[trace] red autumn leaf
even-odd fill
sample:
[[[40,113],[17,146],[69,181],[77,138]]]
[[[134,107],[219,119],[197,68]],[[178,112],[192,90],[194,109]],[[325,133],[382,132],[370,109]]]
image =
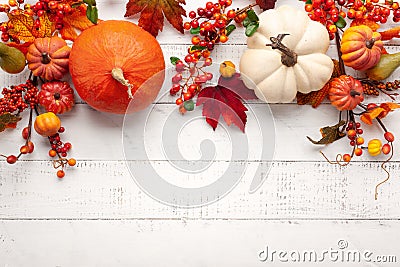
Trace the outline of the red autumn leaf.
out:
[[[264,10],[273,9],[275,6],[275,4],[277,0],[256,0],[256,4],[262,9]]]
[[[240,98],[245,100],[258,99],[254,92],[254,90],[248,89],[240,78],[240,74],[239,73],[235,73],[235,75],[231,78],[226,78],[220,77],[218,81],[218,84],[223,87],[228,88],[237,94]]]
[[[219,82],[217,86],[210,86],[202,89],[198,96],[196,106],[203,105],[203,109],[202,113],[206,118],[207,123],[215,130],[218,124],[219,118],[223,117],[228,126],[234,124],[244,132],[247,119],[246,113],[247,109],[242,102],[243,99],[255,99],[254,91],[253,93],[247,91],[253,91],[246,88],[240,78],[239,73],[233,77],[229,79],[227,79],[220,77]]]
[[[183,20],[182,16],[186,16],[186,12],[182,5],[186,5],[185,0],[129,0],[126,6],[126,10],[125,17],[129,17],[140,13],[140,16],[138,25],[150,33],[154,36],[158,35],[159,31],[162,31],[164,23],[164,16],[173,27],[182,33],[184,32],[183,25]]]
[[[380,32],[383,41],[384,40],[390,40],[394,38],[400,38],[400,26],[398,26],[382,32]]]

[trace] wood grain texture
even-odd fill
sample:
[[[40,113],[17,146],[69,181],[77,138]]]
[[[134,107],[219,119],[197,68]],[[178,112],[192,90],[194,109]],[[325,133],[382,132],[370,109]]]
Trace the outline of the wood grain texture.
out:
[[[174,266],[209,267],[232,266],[238,267],[277,266],[397,266],[400,256],[397,248],[387,244],[397,244],[400,236],[398,231],[399,221],[314,221],[282,220],[278,221],[250,220],[193,220],[179,219],[177,220],[163,220],[79,221],[42,220],[28,221],[0,221],[0,264],[4,266],[26,266],[29,261],[29,266],[156,266],[165,267]],[[280,262],[277,257],[263,261],[259,261],[259,254],[268,248],[268,252],[277,251],[297,251],[303,255],[307,251],[318,253],[320,259],[324,250],[336,251],[340,257],[336,262],[326,257],[323,262],[309,262],[307,256],[305,262]],[[347,256],[341,261],[342,252],[362,253],[366,251],[371,252],[370,262],[346,262]],[[392,256],[393,263],[376,263],[377,256]],[[348,248],[339,249],[339,242],[347,242]]]

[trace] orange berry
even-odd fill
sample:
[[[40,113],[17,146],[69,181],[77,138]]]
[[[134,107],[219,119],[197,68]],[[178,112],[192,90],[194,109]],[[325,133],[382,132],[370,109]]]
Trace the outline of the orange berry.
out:
[[[25,145],[20,148],[20,153],[25,154],[27,154],[29,151],[29,147]]]
[[[58,154],[57,153],[56,151],[51,149],[50,151],[49,149],[49,153],[48,153],[50,157],[54,157]]]
[[[223,43],[227,42],[229,38],[225,35],[221,35],[220,38],[220,42]]]
[[[70,158],[68,161],[68,165],[71,166],[75,166],[76,164],[76,160],[74,158]]]
[[[344,154],[343,156],[343,160],[346,162],[350,162],[351,160],[351,156],[348,154]]]
[[[381,151],[382,149],[382,153],[386,155],[389,154],[391,150],[391,146],[389,144],[385,144],[384,146],[383,144]]]
[[[62,178],[65,176],[65,172],[62,170],[58,170],[57,173],[57,177],[61,179]]]
[[[354,150],[354,154],[357,156],[361,156],[363,152],[361,148],[357,148]]]
[[[356,131],[354,129],[350,129],[347,133],[349,137],[355,137],[356,135]]]
[[[362,137],[358,137],[356,140],[356,144],[359,145],[365,144],[364,143],[364,138]]]

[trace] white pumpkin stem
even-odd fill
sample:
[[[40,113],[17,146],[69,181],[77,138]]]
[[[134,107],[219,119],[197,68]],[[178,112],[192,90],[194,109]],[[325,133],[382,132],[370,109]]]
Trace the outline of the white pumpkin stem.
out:
[[[117,81],[123,85],[128,87],[127,92],[130,99],[134,98],[131,91],[133,87],[133,85],[129,83],[129,81],[125,79],[123,72],[121,68],[113,68],[111,72],[112,77]]]

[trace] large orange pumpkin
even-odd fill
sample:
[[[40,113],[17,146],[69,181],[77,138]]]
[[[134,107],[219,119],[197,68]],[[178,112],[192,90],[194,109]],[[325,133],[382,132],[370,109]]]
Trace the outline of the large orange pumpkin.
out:
[[[75,88],[81,98],[94,108],[101,111],[122,114],[126,112],[129,104],[129,112],[137,111],[145,108],[155,99],[162,85],[164,78],[163,72],[159,73],[165,69],[164,58],[159,44],[154,37],[133,23],[126,21],[115,21],[111,20],[102,22],[82,32],[74,42],[70,56],[70,71]],[[158,73],[155,78],[149,79]]]

